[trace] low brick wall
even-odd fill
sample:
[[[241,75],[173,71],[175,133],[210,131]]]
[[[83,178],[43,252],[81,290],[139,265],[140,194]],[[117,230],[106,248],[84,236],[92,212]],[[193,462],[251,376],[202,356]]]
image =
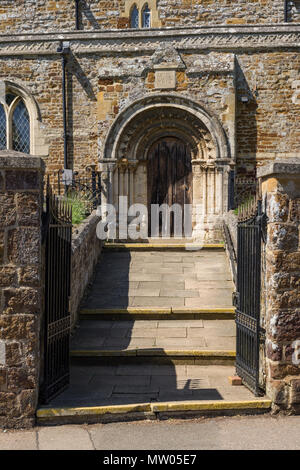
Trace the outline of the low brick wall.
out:
[[[262,317],[266,331],[266,383],[267,393],[272,400],[275,406],[298,413],[300,412],[300,158],[294,161],[273,163],[259,169],[259,175],[262,179],[263,201],[268,219],[267,226],[267,241],[263,260],[264,272],[263,276],[264,292],[262,303]]]
[[[0,427],[25,427],[32,426],[35,422],[35,413],[38,401],[40,361],[40,336],[43,306],[43,294],[41,232],[42,195],[44,164],[40,158],[9,151],[2,151],[0,155]]]
[[[102,241],[97,238],[96,233],[96,228],[99,221],[100,220],[95,211],[81,224],[81,225],[74,229],[72,243],[72,263],[71,286],[71,297],[70,301],[71,317],[71,326],[73,329],[78,320],[78,310],[85,291],[92,278],[96,264],[99,258],[102,248]]]

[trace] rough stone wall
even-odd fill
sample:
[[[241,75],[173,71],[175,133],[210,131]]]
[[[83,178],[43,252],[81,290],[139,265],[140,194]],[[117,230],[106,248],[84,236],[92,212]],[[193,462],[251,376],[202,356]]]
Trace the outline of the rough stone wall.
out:
[[[264,264],[264,276],[265,294],[262,304],[263,315],[266,331],[266,378],[267,392],[275,404],[281,407],[300,411],[300,360],[300,326],[299,322],[300,290],[300,168],[300,159],[295,163],[275,163],[261,169],[259,174],[263,176],[262,189],[268,218],[267,237]]]
[[[212,0],[157,0],[157,11],[162,27],[170,27],[219,24],[246,24],[279,23],[284,21],[284,0],[237,0],[233,1],[223,0],[216,1]],[[61,30],[68,31],[75,29],[75,0],[2,0],[0,6],[0,29],[1,33],[41,32]],[[134,4],[134,0],[80,0],[80,29],[91,30],[121,28],[128,27],[128,19],[125,15],[128,8],[127,3]],[[300,22],[300,9],[299,0],[292,0],[290,5],[288,18],[290,22]]]
[[[237,103],[236,110],[237,136],[236,140],[238,173],[240,180],[240,188],[245,188],[245,179],[255,178],[256,166],[281,154],[293,155],[298,151],[300,138],[298,121],[300,104],[300,83],[299,79],[300,53],[291,50],[283,52],[261,52],[241,53],[236,56],[236,71]],[[68,93],[68,126],[69,162],[76,169],[83,169],[88,165],[97,163],[110,127],[120,111],[126,106],[147,93],[156,93],[153,71],[146,72],[151,56],[131,54],[117,57],[92,55],[85,56],[73,54],[69,62],[67,83]],[[47,161],[47,170],[52,174],[63,166],[61,66],[59,57],[34,57],[2,57],[0,61],[0,79],[8,79],[25,85],[35,98],[40,108],[45,138],[49,145],[49,157]],[[229,123],[233,118],[232,100],[235,92],[234,88],[233,73],[219,66],[225,62],[232,63],[233,54],[212,52],[201,54],[182,54],[182,58],[188,69],[177,72],[176,92],[201,102],[214,112],[222,122],[225,129],[229,132]],[[220,70],[203,71],[203,64],[217,62]],[[198,62],[203,63],[198,69],[194,65]],[[244,97],[248,98],[248,102],[241,102]]]
[[[70,59],[67,83],[68,107],[68,136],[69,164],[77,170],[84,169],[87,165],[96,164],[103,150],[104,142],[113,121],[123,109],[137,99],[148,93],[157,93],[154,84],[154,72],[141,74],[139,69],[146,67],[151,57],[146,55],[137,57],[102,57],[89,55],[85,57],[79,56]],[[41,113],[45,138],[49,145],[49,157],[46,161],[47,171],[52,175],[63,166],[62,103],[61,78],[61,65],[59,57],[31,58],[4,58],[0,59],[0,79],[10,79],[27,87],[38,103]],[[233,92],[233,72],[223,74],[211,72],[209,76],[203,76],[201,71],[189,75],[183,71],[177,73],[177,82],[175,91],[193,99],[201,101],[209,107],[223,122],[225,129],[228,130],[228,119],[230,108],[229,99]],[[103,78],[107,71],[122,70],[122,76],[111,78]],[[232,61],[232,54],[217,54],[215,59]],[[191,55],[183,58],[192,65],[199,55]]]
[[[283,2],[280,0],[252,0],[246,1],[242,0],[232,1],[222,0],[218,1],[204,0],[163,0],[159,2],[160,15],[163,26],[195,25],[206,24],[244,24],[267,23],[274,23],[283,22]],[[292,14],[290,18],[292,21]]]
[[[256,177],[256,167],[280,157],[293,157],[299,150],[300,134],[299,127],[300,97],[300,83],[299,79],[300,57],[299,53],[293,51],[275,52],[238,54],[236,59],[237,87],[236,133],[237,139],[237,188],[240,193],[253,183]],[[245,96],[248,102],[241,101]]]
[[[96,237],[96,228],[99,221],[99,218],[94,211],[79,227],[73,227],[72,244],[72,254],[71,277],[71,297],[70,301],[71,321],[71,327],[73,329],[78,320],[78,308],[83,297],[85,290],[92,278],[96,264],[100,255],[102,247],[102,242]]]
[[[28,156],[14,152],[0,152],[0,427],[26,427],[34,424],[36,407],[38,398],[40,339],[40,329],[42,306],[41,231],[42,184],[44,165],[40,158]]]

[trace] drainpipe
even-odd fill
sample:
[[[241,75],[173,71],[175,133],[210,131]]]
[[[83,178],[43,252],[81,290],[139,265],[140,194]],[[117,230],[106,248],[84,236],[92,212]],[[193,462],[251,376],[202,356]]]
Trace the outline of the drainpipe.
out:
[[[289,0],[284,0],[284,22],[287,23],[288,21],[288,12]]]
[[[62,65],[62,84],[63,118],[63,124],[64,132],[63,130],[64,138],[64,169],[67,169],[68,165],[68,153],[67,130],[67,116],[66,93],[66,68],[68,55],[70,51],[70,46],[69,42],[62,42],[57,50],[57,52],[61,55]]]
[[[75,0],[75,29],[78,30],[80,29],[79,18],[79,4],[80,0]]]

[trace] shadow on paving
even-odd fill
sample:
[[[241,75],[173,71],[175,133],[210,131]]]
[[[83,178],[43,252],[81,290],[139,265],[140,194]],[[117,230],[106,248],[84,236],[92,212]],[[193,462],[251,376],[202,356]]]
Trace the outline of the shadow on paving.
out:
[[[209,382],[206,376],[197,378],[181,377],[176,375],[176,366],[170,363],[162,365],[151,365],[145,364],[137,365],[105,366],[101,365],[85,366],[73,366],[71,372],[71,386],[67,390],[49,404],[50,407],[57,406],[92,406],[123,405],[137,403],[176,401],[213,400],[223,400],[224,398],[217,388],[209,387]]]
[[[89,308],[116,308],[124,309],[129,307],[129,298],[130,276],[130,269],[131,257],[130,252],[119,252],[115,253],[102,253],[97,269],[93,285],[86,303]],[[138,281],[133,285],[138,285]]]
[[[144,335],[136,335],[137,329],[134,321],[96,320],[83,320],[72,341],[72,350],[109,351],[117,351],[121,353],[104,363],[95,357],[72,358],[71,379],[70,387],[47,406],[97,406],[174,401],[224,400],[223,387],[229,374],[228,369],[220,374],[220,383],[215,383],[210,381],[204,367],[198,367],[189,376],[186,365],[174,365],[171,359],[166,355],[164,349],[150,338],[151,321],[147,320],[141,322],[143,331],[148,330]],[[172,302],[185,300],[180,297],[182,291],[192,298],[193,288],[186,289],[185,279],[198,283],[190,258],[194,257],[205,266],[205,280],[200,282],[224,282],[224,290],[228,291],[227,268],[222,258],[218,253],[210,263],[211,273],[216,273],[216,280],[207,281],[207,255],[177,252],[167,254],[159,252],[142,254],[136,254],[131,252],[103,253],[97,268],[93,285],[84,303],[84,308],[95,309],[99,308],[124,309],[131,307],[130,300],[138,295],[140,299],[145,298],[144,307],[153,307],[147,303],[149,298],[158,303],[157,307],[171,307]],[[130,357],[122,357],[122,350],[130,353],[131,349],[141,352],[147,350],[146,363],[130,363]],[[179,333],[180,337],[172,336],[172,349],[183,349],[184,340]],[[202,337],[194,337],[189,348],[199,349],[203,348]],[[162,289],[174,291],[174,297],[160,295]]]

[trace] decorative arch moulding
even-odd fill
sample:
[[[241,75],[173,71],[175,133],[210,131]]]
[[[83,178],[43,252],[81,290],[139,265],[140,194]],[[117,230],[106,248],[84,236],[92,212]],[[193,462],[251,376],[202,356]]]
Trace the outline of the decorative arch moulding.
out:
[[[111,127],[105,142],[103,153],[100,157],[100,163],[119,161],[122,157],[132,161],[144,158],[154,141],[167,135],[180,135],[189,145],[194,160],[217,162],[221,165],[230,165],[234,164],[232,159],[229,138],[217,117],[202,104],[176,93],[160,93],[145,96],[126,107],[115,120]],[[138,130],[141,122],[143,122],[142,129]]]

